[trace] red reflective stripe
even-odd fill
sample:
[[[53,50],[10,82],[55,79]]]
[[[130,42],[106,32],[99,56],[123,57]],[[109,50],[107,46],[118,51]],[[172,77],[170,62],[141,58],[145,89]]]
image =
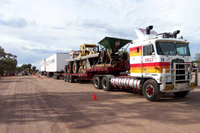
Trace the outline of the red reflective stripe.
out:
[[[158,66],[156,67],[163,66],[169,66],[170,64],[170,62],[153,62],[151,63],[143,63],[142,65],[143,67],[152,66]],[[136,63],[138,64],[130,64],[130,67],[141,67],[141,63]]]

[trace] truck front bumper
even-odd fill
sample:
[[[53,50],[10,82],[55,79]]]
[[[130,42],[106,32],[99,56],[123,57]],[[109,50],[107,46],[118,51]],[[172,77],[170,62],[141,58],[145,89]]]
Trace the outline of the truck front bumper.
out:
[[[172,84],[164,84],[166,85],[161,84],[160,87],[160,91],[163,92],[176,92],[187,91],[192,90],[198,85],[194,82],[192,83],[190,83],[192,85],[189,85],[189,83],[185,83],[176,84],[175,86]]]
[[[191,67],[192,67],[190,63],[174,63],[174,68],[172,69],[163,69],[162,78],[161,78],[162,80],[160,86],[160,91],[163,92],[178,92],[192,90],[198,85],[198,68],[194,68],[192,69],[196,72],[194,73],[191,71],[190,73],[186,67],[186,64],[187,65]],[[172,81],[171,84],[166,84],[166,81],[167,77],[171,77]],[[184,70],[185,72],[185,74],[177,74],[177,70],[178,71],[180,70]],[[184,68],[176,68],[176,65],[180,65],[180,64],[185,66]],[[185,79],[178,80],[177,77],[180,76],[185,76]],[[192,81],[192,76],[196,76],[195,77]],[[167,73],[168,70],[168,75]]]

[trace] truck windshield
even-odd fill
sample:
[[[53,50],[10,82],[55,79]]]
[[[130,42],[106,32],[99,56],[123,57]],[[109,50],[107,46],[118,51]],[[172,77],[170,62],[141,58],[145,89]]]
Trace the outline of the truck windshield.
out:
[[[190,56],[190,52],[189,49],[188,44],[184,44],[171,42],[156,42],[156,47],[158,55],[178,55],[176,54],[180,55],[185,56]]]

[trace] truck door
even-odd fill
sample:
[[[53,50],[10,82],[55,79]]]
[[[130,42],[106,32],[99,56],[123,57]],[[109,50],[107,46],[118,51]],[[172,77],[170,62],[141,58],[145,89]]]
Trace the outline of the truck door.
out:
[[[143,46],[143,50],[142,55],[141,64],[142,68],[141,66],[142,75],[143,77],[147,77],[151,76],[151,74],[156,72],[155,69],[156,65],[155,67],[156,63],[154,62],[156,62],[155,53],[154,46],[152,44],[148,44],[150,45]]]

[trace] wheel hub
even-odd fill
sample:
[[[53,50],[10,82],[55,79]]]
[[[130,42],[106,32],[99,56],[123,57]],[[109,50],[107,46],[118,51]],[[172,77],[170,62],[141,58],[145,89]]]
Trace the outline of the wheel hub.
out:
[[[146,88],[146,92],[149,97],[151,97],[154,93],[154,87],[152,85],[148,85]]]

